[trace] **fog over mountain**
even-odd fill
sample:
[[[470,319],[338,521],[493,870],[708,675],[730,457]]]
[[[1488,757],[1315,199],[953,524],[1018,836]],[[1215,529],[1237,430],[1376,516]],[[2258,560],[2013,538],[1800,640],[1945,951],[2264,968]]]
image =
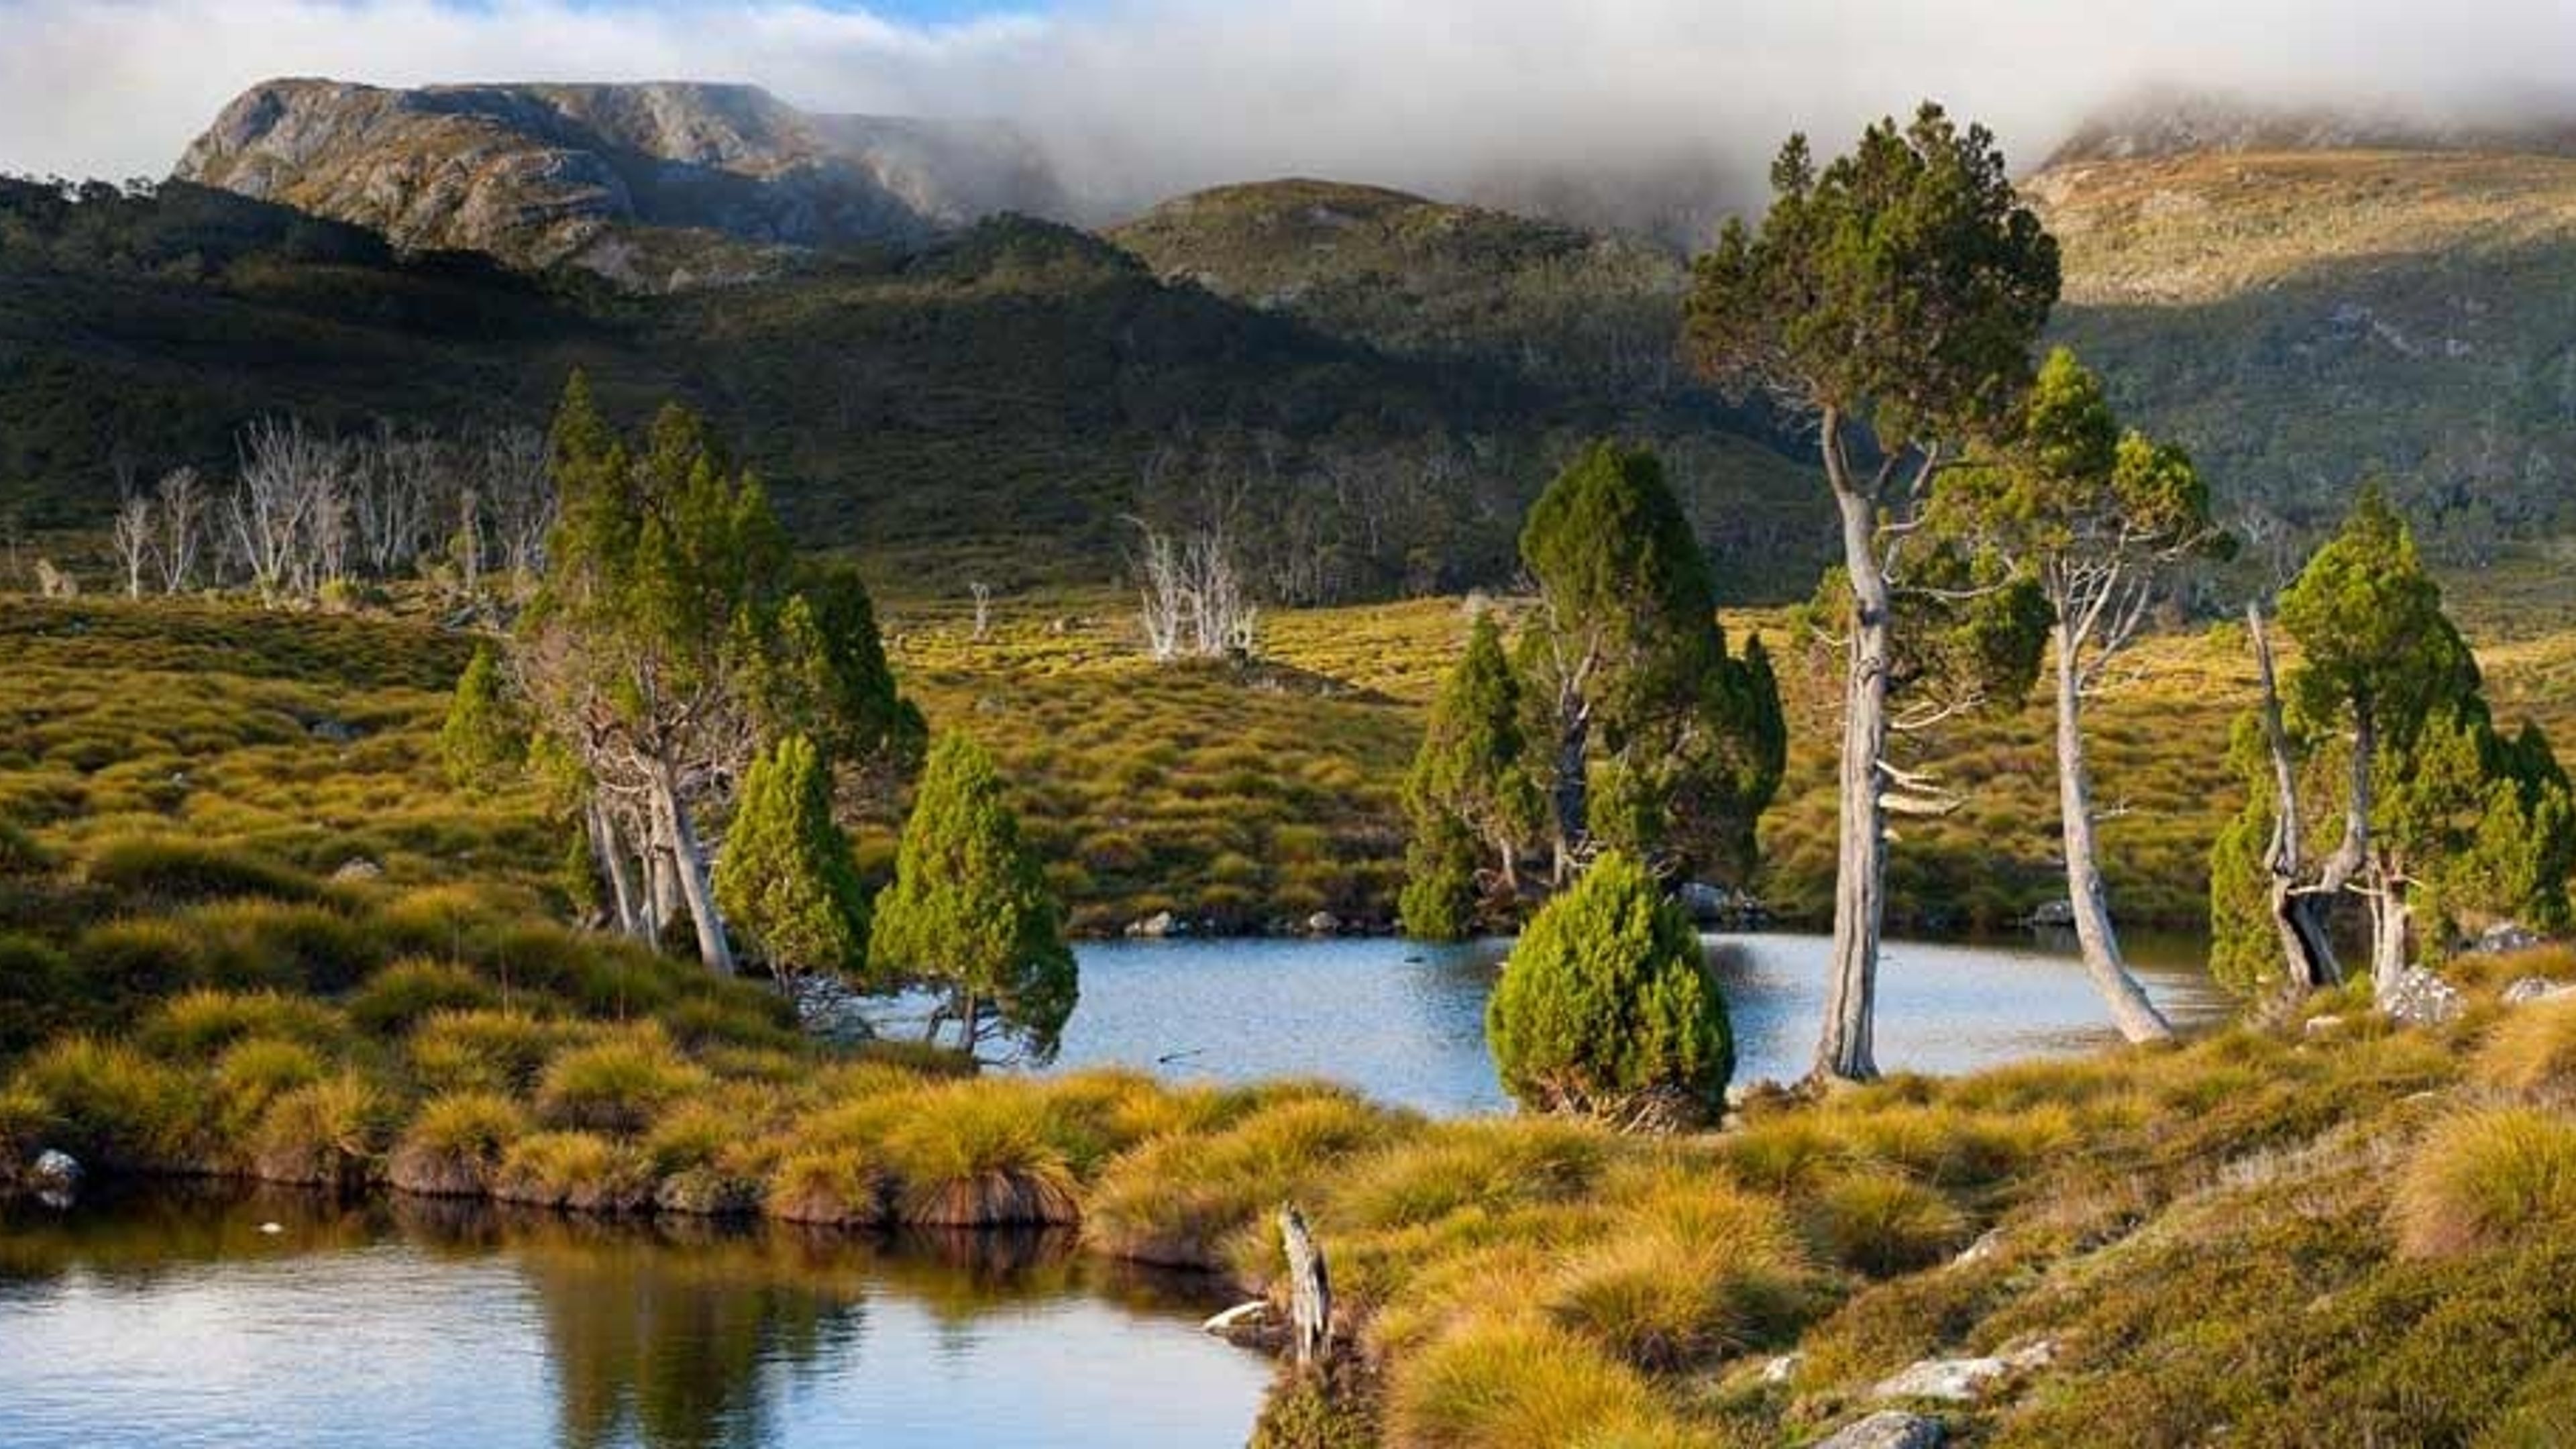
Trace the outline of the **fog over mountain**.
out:
[[[0,169],[80,175],[162,175],[225,102],[258,80],[296,74],[401,86],[464,81],[681,79],[754,82],[811,111],[1009,120],[1035,139],[1080,205],[1105,220],[1195,186],[1291,173],[1379,183],[1672,232],[1759,184],[1762,159],[1793,126],[1838,144],[1859,120],[1933,95],[1998,128],[2017,164],[2036,165],[2100,105],[2159,83],[2256,98],[2269,107],[2364,114],[2468,135],[2576,113],[2564,60],[2576,51],[2576,9],[2561,0],[2476,0],[2439,7],[2388,0],[2186,0],[2114,11],[2055,0],[1866,1],[1827,7],[1786,0],[1615,0],[1575,7],[1539,0],[1277,0],[1099,0],[930,24],[793,0],[574,3],[570,0],[0,0]]]

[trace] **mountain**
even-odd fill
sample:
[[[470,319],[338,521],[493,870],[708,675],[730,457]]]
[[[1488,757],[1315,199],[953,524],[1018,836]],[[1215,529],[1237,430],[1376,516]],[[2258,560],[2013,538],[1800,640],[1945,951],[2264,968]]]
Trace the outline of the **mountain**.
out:
[[[2416,150],[2345,149],[2351,131],[2302,132],[2331,144],[2299,148],[2278,132],[2193,132],[2179,122],[2158,135],[2203,134],[2206,147],[2168,152],[2131,130],[2123,143],[2071,147],[2024,185],[2064,248],[2065,288],[2054,329],[2100,367],[2131,419],[2187,443],[2256,542],[2310,535],[2332,523],[2362,479],[2385,481],[2437,550],[2474,561],[2512,538],[2576,532],[2576,157],[2415,138]]]
[[[1215,188],[1177,198],[1106,234],[1168,278],[1199,284],[1223,296],[1406,356],[1488,359],[1560,384],[1609,388],[1668,387],[1676,382],[1674,330],[1686,275],[1678,255],[1653,244],[1489,209],[1448,204],[1389,189],[1304,179]]]
[[[173,176],[378,230],[403,250],[477,250],[524,269],[576,266],[635,289],[662,290],[777,271],[787,250],[886,242],[912,245],[1000,210],[1059,215],[1066,203],[1045,161],[1026,139],[1000,124],[803,113],[755,87],[690,83],[611,85],[466,85],[397,90],[319,79],[280,79],[254,86],[227,106],[181,158]]]
[[[2576,154],[2576,116],[2544,111],[2521,115],[2442,115],[2390,106],[2273,103],[2224,92],[2161,87],[2145,89],[2085,116],[2049,156],[2042,170],[2089,162],[2180,157],[2208,153],[2266,153],[2373,150],[2417,153],[2451,151],[2517,154]]]

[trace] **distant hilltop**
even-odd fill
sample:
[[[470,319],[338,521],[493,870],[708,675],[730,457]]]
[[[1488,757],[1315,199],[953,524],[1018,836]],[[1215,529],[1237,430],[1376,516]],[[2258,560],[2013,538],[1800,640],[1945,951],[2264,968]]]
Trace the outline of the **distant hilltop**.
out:
[[[2281,104],[2219,92],[2154,87],[2089,114],[2048,156],[2039,169],[2089,162],[2169,158],[2206,153],[2286,153],[2326,151],[2483,152],[2576,156],[2576,119],[2563,112],[2512,119],[2439,118],[2398,108]]]
[[[453,85],[401,90],[319,79],[279,79],[256,85],[229,104],[180,159],[174,175],[378,230],[404,251],[474,250],[527,270],[574,265],[631,287],[660,290],[774,268],[780,250],[872,243],[909,245],[999,211],[1062,216],[1067,202],[1041,152],[1006,124],[805,113],[752,86],[697,83]]]

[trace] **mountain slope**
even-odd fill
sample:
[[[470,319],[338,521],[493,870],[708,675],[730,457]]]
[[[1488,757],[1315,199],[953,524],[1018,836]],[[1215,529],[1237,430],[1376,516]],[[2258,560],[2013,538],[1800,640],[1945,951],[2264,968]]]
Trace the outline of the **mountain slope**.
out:
[[[1045,163],[1026,141],[1004,127],[892,118],[806,115],[754,87],[699,84],[439,86],[406,92],[312,78],[258,84],[231,103],[181,157],[175,176],[376,229],[405,250],[473,249],[527,270],[573,264],[630,286],[662,289],[774,270],[773,248],[917,241],[997,211],[1061,212],[1064,202]]]
[[[2383,478],[2442,550],[2474,560],[2508,537],[2576,531],[2576,158],[2490,151],[2319,151],[2167,154],[2063,161],[2025,183],[2065,250],[2066,289],[2056,329],[2105,371],[2119,400],[2138,421],[2191,445],[2228,506],[2249,515],[2258,535],[2325,527],[2362,478]]]

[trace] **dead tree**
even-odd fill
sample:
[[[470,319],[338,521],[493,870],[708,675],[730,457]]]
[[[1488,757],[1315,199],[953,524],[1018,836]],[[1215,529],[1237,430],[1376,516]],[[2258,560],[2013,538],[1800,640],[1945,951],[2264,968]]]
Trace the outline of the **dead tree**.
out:
[[[192,468],[180,467],[162,476],[155,490],[160,537],[157,550],[163,593],[174,596],[187,588],[196,569],[202,540],[203,521],[207,502],[200,476]]]
[[[155,528],[152,501],[138,492],[124,499],[113,521],[112,541],[124,573],[128,597],[138,599],[142,596],[146,563],[149,559]]]
[[[1331,1347],[1331,1291],[1324,1257],[1300,1212],[1291,1204],[1282,1204],[1278,1214],[1289,1277],[1292,1359],[1300,1372],[1321,1372],[1327,1368]]]
[[[974,581],[969,584],[973,605],[972,639],[979,642],[987,637],[990,621],[990,608],[992,593],[990,585],[981,581]]]

